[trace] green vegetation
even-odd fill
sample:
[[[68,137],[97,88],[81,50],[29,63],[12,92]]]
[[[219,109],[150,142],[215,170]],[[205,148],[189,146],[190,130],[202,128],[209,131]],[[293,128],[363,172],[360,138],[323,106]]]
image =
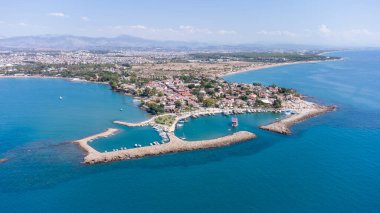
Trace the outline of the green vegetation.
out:
[[[153,114],[160,114],[164,113],[164,106],[165,105],[156,103],[148,102],[150,103],[146,103],[147,108],[148,107],[147,111]]]
[[[183,75],[179,76],[175,76],[184,81],[184,83],[189,83],[193,82],[196,78],[194,76],[188,75]]]
[[[243,61],[252,62],[287,62],[308,61],[324,60],[333,59],[338,59],[338,57],[328,57],[321,55],[308,53],[304,54],[294,53],[282,53],[260,52],[238,52],[234,53],[200,53],[190,54],[190,58],[197,60],[209,61],[222,60]]]
[[[204,100],[203,101],[203,105],[206,107],[211,107],[215,105],[216,101],[215,99],[209,98]]]
[[[175,106],[177,109],[181,108],[182,104],[181,101],[177,100],[176,102],[175,100]]]
[[[176,117],[172,115],[162,115],[164,116],[160,116],[156,118],[155,117],[155,122],[158,124],[166,125],[168,126],[172,125],[175,120]]]
[[[270,104],[267,104],[262,101],[258,99],[256,99],[254,106],[257,107],[266,107]]]
[[[281,108],[282,107],[282,103],[281,100],[277,99],[275,99],[272,106],[275,108]]]
[[[110,81],[109,84],[110,85],[112,89],[116,89],[118,86],[118,84],[116,82],[112,81]]]
[[[148,97],[153,96],[157,94],[157,88],[153,87],[155,88],[152,88],[146,87],[140,95],[142,97]]]
[[[31,75],[57,76],[61,77],[74,78],[79,78],[91,81],[104,82],[119,82],[120,77],[126,75],[125,71],[116,72],[112,71],[116,69],[115,65],[109,64],[97,64],[79,65],[57,64],[48,64],[36,63],[32,63],[28,65],[20,65],[15,67],[15,71],[8,71],[7,74],[12,74],[21,73]]]
[[[280,87],[279,89],[279,93],[284,94],[297,94],[295,90],[293,89],[284,88]]]

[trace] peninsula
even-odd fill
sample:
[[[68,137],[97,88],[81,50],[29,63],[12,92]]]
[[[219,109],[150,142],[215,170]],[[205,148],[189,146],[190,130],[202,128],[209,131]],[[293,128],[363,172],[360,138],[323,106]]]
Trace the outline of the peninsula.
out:
[[[153,52],[129,55],[124,52],[110,52],[106,53],[77,51],[68,53],[46,52],[29,52],[24,54],[16,53],[8,53],[1,60],[5,65],[0,66],[0,77],[25,77],[32,76],[75,79],[109,84],[113,90],[134,97],[135,101],[139,103],[140,108],[153,115],[151,119],[138,123],[129,123],[122,121],[114,121],[115,124],[124,125],[131,127],[149,125],[157,129],[163,139],[161,143],[156,141],[143,148],[137,140],[134,147],[116,149],[110,152],[100,152],[91,147],[89,143],[97,138],[106,137],[117,133],[118,129],[109,129],[101,133],[75,141],[87,154],[83,162],[90,164],[125,159],[141,158],[147,156],[225,146],[253,139],[256,135],[249,132],[240,132],[220,138],[194,142],[187,142],[175,136],[174,131],[178,122],[189,117],[195,118],[200,116],[221,113],[225,115],[245,113],[270,112],[288,114],[285,119],[260,127],[263,129],[283,134],[290,134],[290,126],[303,120],[335,109],[335,106],[324,106],[304,100],[304,96],[300,94],[294,89],[286,88],[276,85],[265,85],[256,82],[248,83],[234,83],[225,81],[222,76],[238,72],[299,63],[311,63],[329,60],[335,60],[339,58],[323,56],[317,53],[271,53],[245,52],[211,53],[207,52],[193,53],[171,53]]]

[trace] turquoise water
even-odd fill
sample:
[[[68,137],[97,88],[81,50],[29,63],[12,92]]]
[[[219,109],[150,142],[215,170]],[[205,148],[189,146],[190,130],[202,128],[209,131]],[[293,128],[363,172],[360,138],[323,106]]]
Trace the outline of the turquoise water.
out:
[[[339,105],[339,110],[293,126],[294,134],[289,137],[258,130],[257,125],[275,118],[275,114],[243,115],[239,117],[239,128],[257,132],[257,139],[225,148],[175,154],[89,166],[78,163],[83,159],[83,152],[68,141],[102,131],[106,128],[114,126],[112,120],[138,121],[149,116],[138,110],[130,98],[111,92],[108,86],[85,83],[75,83],[61,80],[13,79],[0,79],[0,155],[11,159],[0,165],[0,212],[82,212],[86,211],[101,212],[105,211],[128,212],[247,212],[258,211],[281,212],[326,212],[347,211],[380,212],[380,99],[377,93],[380,89],[380,52],[370,51],[356,52],[337,52],[329,54],[346,57],[343,61],[293,65],[228,76],[227,81],[272,83],[295,88],[301,92],[314,97],[313,101]],[[175,132],[179,136],[185,135],[189,140],[218,137],[229,133],[229,118],[221,116],[193,119]],[[99,149],[106,144],[129,144],[134,139],[127,136],[130,131],[139,131],[123,128],[123,134],[93,142],[99,144]],[[65,97],[62,101],[57,100],[59,96]],[[124,108],[123,113],[118,110]]]
[[[103,152],[107,151],[111,151],[114,149],[120,149],[121,147],[130,148],[134,148],[134,144],[139,144],[143,146],[149,146],[149,144],[155,141],[161,142],[162,140],[157,131],[156,131],[151,127],[147,126],[141,127],[132,127],[134,128],[119,126],[117,127],[120,131],[117,134],[104,138],[92,141],[90,145],[98,151]]]
[[[278,119],[285,117],[285,114],[275,113],[253,113],[249,114],[231,115],[227,116],[220,114],[215,115],[211,117],[209,116],[205,116],[195,119],[191,119],[187,122],[185,122],[183,127],[177,127],[175,133],[179,137],[184,138],[188,141],[194,141],[206,139],[211,139],[221,137],[240,131],[249,131],[262,134],[266,133],[258,127],[262,125],[268,124]],[[232,117],[236,117],[239,119],[239,123],[238,127],[231,127],[231,121]]]

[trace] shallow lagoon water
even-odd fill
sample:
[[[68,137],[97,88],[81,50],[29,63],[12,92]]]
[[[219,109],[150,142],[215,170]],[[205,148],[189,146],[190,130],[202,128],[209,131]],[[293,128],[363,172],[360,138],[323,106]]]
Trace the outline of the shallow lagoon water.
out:
[[[138,121],[149,117],[134,106],[131,98],[111,92],[108,86],[84,83],[74,83],[61,80],[13,79],[0,79],[0,146],[1,156],[11,157],[9,161],[0,165],[0,211],[5,212],[81,212],[85,211],[100,212],[104,211],[129,212],[233,212],[267,211],[272,212],[320,212],[353,211],[378,212],[380,208],[380,129],[379,102],[380,51],[363,51],[359,52],[338,52],[330,54],[344,56],[347,60],[312,64],[302,64],[274,68],[226,77],[227,80],[236,81],[272,83],[288,87],[292,87],[322,103],[339,105],[338,111],[326,114],[295,125],[292,129],[294,134],[290,136],[279,135],[257,129],[256,124],[260,119],[252,119],[247,115],[247,124],[243,115],[239,118],[240,128],[246,126],[257,134],[258,138],[247,142],[223,148],[165,155],[141,159],[88,166],[80,163],[84,155],[80,149],[69,141],[99,132],[109,127],[118,127],[112,124],[112,120]],[[211,138],[228,133],[228,118],[210,116],[193,120],[175,133],[180,136],[182,130],[190,141],[206,137]],[[213,123],[213,119],[221,119],[217,126],[207,125],[200,129],[198,123]],[[60,95],[64,97],[64,102],[57,101]],[[119,111],[123,104],[124,112]],[[191,128],[197,131],[191,134]]]

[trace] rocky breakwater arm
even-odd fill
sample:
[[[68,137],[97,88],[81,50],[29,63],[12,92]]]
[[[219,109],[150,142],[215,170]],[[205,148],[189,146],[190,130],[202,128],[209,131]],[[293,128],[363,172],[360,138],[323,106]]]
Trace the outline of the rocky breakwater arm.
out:
[[[336,106],[325,106],[317,105],[316,103],[315,107],[296,111],[298,113],[291,115],[291,116],[279,121],[272,123],[268,125],[261,126],[260,128],[266,130],[279,133],[288,135],[292,133],[289,127],[297,123],[316,116],[336,109]]]
[[[151,119],[137,123],[132,123],[120,121],[114,121],[113,123],[115,124],[131,127],[146,126],[151,124],[151,123],[154,119],[155,118],[151,118]]]
[[[101,163],[119,160],[140,158],[150,156],[165,154],[169,153],[189,151],[196,150],[213,148],[231,145],[237,143],[253,139],[257,136],[252,133],[245,131],[241,131],[230,135],[216,139],[197,141],[187,142],[177,137],[173,133],[169,133],[170,143],[162,144],[151,146],[116,151],[104,153],[94,152],[90,153],[84,158],[84,162],[88,164]]]
[[[88,155],[93,154],[98,154],[99,152],[90,146],[88,143],[96,139],[100,138],[107,137],[114,134],[118,132],[118,129],[110,128],[107,129],[107,130],[101,133],[90,136],[73,142],[76,143],[83,149],[83,150],[87,152]]]

